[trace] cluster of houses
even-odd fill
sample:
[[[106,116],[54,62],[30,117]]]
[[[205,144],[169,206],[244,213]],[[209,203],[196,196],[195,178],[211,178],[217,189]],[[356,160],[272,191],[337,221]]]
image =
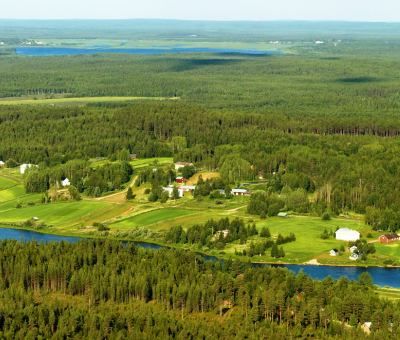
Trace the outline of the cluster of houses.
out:
[[[179,197],[180,198],[184,197],[185,193],[189,193],[193,194],[197,186],[193,185],[186,185],[186,181],[181,182],[179,181],[178,183],[178,177],[176,183],[182,185],[176,186],[176,187]],[[234,196],[246,196],[250,195],[249,191],[245,189],[232,189],[230,193]],[[169,197],[173,197],[174,190],[175,186],[174,185],[170,185],[168,186],[163,188],[164,191],[169,193]],[[225,190],[221,190],[221,194],[225,194]]]
[[[181,198],[187,193],[194,193],[196,186],[194,185],[187,185],[187,179],[182,176],[177,176],[175,180],[176,188],[178,191],[179,198]],[[233,196],[249,196],[250,194],[247,189],[235,188],[230,191]],[[175,162],[175,170],[178,171],[185,167],[190,167],[195,165],[189,162]],[[170,184],[169,186],[163,188],[164,191],[169,193],[169,197],[173,197],[173,194],[175,186]],[[220,190],[221,195],[225,195],[225,190]]]
[[[344,241],[349,242],[354,242],[360,239],[361,235],[358,231],[347,228],[341,228],[337,230],[335,234],[336,240]],[[349,259],[354,261],[359,259],[358,249],[356,246],[352,246],[349,250],[350,250],[350,255]],[[330,256],[338,256],[339,254],[339,250],[335,249],[331,249],[329,253]]]
[[[337,240],[345,241],[350,242],[354,242],[360,239],[360,234],[358,231],[346,228],[341,228],[336,231],[335,235]],[[380,236],[378,240],[381,244],[388,244],[393,242],[400,241],[400,235],[393,233],[385,234]],[[353,246],[349,248],[350,254],[349,260],[357,261],[360,257],[357,246]],[[329,253],[330,256],[337,256],[340,252],[336,249],[332,249]]]

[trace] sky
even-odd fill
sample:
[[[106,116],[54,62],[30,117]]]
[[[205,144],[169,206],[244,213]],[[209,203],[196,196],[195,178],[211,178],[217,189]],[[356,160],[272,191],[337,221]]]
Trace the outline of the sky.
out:
[[[400,22],[400,0],[110,0],[0,0],[0,18],[7,19],[124,19],[146,18],[167,19],[202,20],[260,20],[264,21],[273,20],[333,20],[356,21],[392,21]]]

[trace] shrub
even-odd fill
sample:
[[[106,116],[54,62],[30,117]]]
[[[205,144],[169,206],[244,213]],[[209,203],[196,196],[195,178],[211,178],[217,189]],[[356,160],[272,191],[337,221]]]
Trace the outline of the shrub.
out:
[[[329,212],[324,212],[322,216],[322,220],[326,221],[331,220],[331,216],[330,216]]]

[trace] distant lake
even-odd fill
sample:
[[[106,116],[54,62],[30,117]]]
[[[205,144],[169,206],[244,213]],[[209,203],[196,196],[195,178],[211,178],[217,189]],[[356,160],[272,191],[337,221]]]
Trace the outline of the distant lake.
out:
[[[282,53],[278,51],[262,51],[258,50],[236,49],[212,48],[125,48],[75,48],[53,47],[16,47],[16,55],[29,56],[60,56],[83,55],[88,55],[109,53],[116,54],[147,55],[179,54],[199,53],[222,54],[234,54],[256,56],[278,55]]]
[[[370,267],[366,268],[360,267],[323,266],[307,265],[271,265],[274,267],[283,267],[297,273],[301,270],[310,277],[317,280],[322,280],[329,276],[333,279],[338,279],[342,277],[345,277],[351,280],[357,280],[361,273],[368,272],[372,278],[375,285],[382,286],[389,286],[395,288],[400,288],[400,268],[390,268]],[[35,241],[40,243],[57,242],[65,241],[74,243],[82,240],[82,238],[76,237],[61,236],[38,233],[33,231],[4,228],[0,228],[0,240],[15,240],[24,242]],[[139,247],[149,249],[160,249],[162,246],[150,243],[142,242],[134,242]],[[218,258],[211,256],[203,256],[208,260],[214,261]],[[255,267],[270,266],[266,264],[254,264]]]

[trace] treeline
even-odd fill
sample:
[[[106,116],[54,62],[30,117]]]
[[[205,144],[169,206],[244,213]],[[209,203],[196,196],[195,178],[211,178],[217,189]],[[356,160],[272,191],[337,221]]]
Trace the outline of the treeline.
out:
[[[102,195],[103,193],[121,189],[122,185],[129,181],[133,173],[133,167],[126,161],[110,163],[105,164],[96,168],[92,168],[88,161],[70,161],[65,164],[52,167],[47,167],[44,165],[37,167],[33,167],[27,170],[24,176],[24,184],[27,193],[45,193],[51,188],[62,188],[61,182],[65,179],[69,180],[71,185],[80,193],[85,193],[86,195],[98,197]]]
[[[142,103],[123,108],[47,108],[2,108],[0,115],[0,158],[4,160],[14,159],[19,163],[44,163],[50,166],[65,163],[69,160],[99,157],[118,158],[123,149],[140,157],[174,156],[175,160],[183,160],[193,162],[207,169],[219,169],[224,182],[234,186],[238,182],[264,178],[266,185],[260,189],[279,194],[285,189],[291,190],[295,210],[306,211],[310,208],[306,201],[297,207],[298,199],[312,192],[314,196],[312,208],[320,214],[327,210],[337,213],[349,210],[364,214],[368,207],[398,211],[400,207],[400,200],[397,194],[400,188],[397,178],[400,174],[400,163],[397,159],[398,147],[397,139],[368,136],[335,136],[298,133],[286,133],[268,123],[268,115],[208,111],[198,106],[175,102],[171,103]],[[265,211],[266,216],[277,210],[275,205],[267,205],[271,212]],[[206,124],[207,128],[198,128]]]
[[[0,244],[0,336],[7,339],[32,337],[135,338],[200,338],[262,338],[266,336],[277,338],[309,337],[325,339],[337,338],[358,339],[367,337],[360,327],[364,322],[372,322],[371,332],[374,338],[395,339],[399,336],[400,315],[398,303],[380,299],[371,288],[368,276],[363,275],[358,283],[342,279],[335,281],[329,278],[322,281],[313,281],[302,273],[295,275],[285,269],[262,267],[255,268],[249,265],[230,261],[222,262],[208,262],[194,253],[172,250],[147,251],[136,248],[133,244],[107,241],[87,241],[74,244],[60,243],[39,244],[4,241]]]
[[[246,225],[243,220],[238,218],[231,220],[228,218],[224,218],[217,221],[212,219],[203,224],[197,224],[190,227],[185,231],[181,226],[175,226],[166,232],[165,237],[165,242],[176,244],[195,244],[201,246],[206,246],[210,248],[214,248],[223,249],[227,243],[233,242],[239,240],[241,244],[245,244],[248,238],[258,234],[255,223]]]

